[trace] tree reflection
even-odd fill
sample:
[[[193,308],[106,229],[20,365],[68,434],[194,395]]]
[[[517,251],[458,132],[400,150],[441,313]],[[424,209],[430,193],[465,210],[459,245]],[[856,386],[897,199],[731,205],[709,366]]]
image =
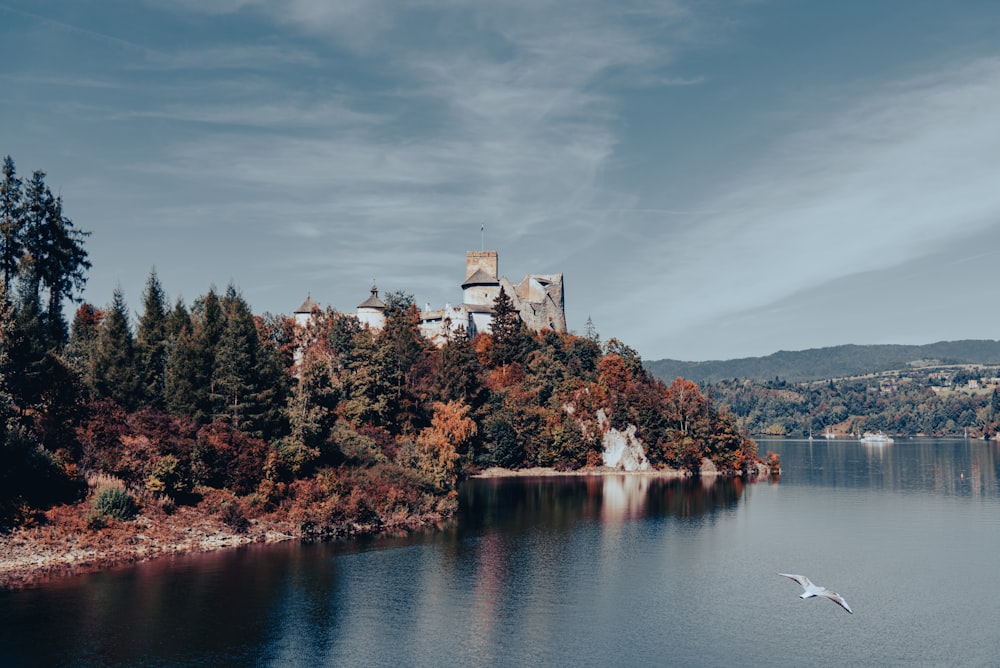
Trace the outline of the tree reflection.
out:
[[[668,479],[645,475],[621,475],[486,479],[466,482],[461,491],[459,524],[463,531],[481,532],[501,529],[505,531],[552,530],[570,529],[581,522],[613,523],[648,518],[698,518],[735,507],[743,495],[747,482],[738,478]]]

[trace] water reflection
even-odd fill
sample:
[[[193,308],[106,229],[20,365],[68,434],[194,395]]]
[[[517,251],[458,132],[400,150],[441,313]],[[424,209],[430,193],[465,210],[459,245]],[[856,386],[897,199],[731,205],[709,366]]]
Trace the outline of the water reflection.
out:
[[[766,441],[766,447],[780,453],[784,484],[866,488],[911,492],[930,492],[946,496],[995,498],[998,492],[1000,458],[997,453],[998,445],[992,442],[960,440],[900,439],[891,445],[871,446],[851,441],[826,442],[780,441]]]
[[[0,666],[69,665],[616,665],[625,661],[638,665],[995,665],[1000,646],[989,624],[1000,616],[1000,601],[981,593],[1000,587],[993,563],[1000,548],[996,445],[956,441],[900,442],[879,451],[856,443],[782,442],[766,444],[781,454],[784,473],[777,488],[765,482],[754,489],[739,480],[668,480],[637,476],[477,480],[461,487],[459,517],[448,529],[409,536],[316,545],[284,545],[161,561],[128,569],[60,581],[37,589],[0,593]],[[773,571],[802,563],[829,582],[842,582],[858,615],[848,616],[830,606],[804,604],[774,581]],[[819,628],[837,655],[818,655],[800,639]],[[771,620],[761,643],[761,620]],[[962,568],[954,569],[954,554],[962,555]]]
[[[701,523],[737,506],[745,491],[741,480],[666,480],[643,476],[625,476],[476,480],[461,487],[459,519],[448,529],[414,536],[322,545],[289,545],[264,547],[153,562],[131,568],[73,578],[44,587],[0,594],[0,665],[106,665],[245,664],[260,661],[275,665],[300,664],[305,656],[320,663],[368,664],[385,656],[384,638],[392,637],[418,655],[433,656],[441,625],[462,629],[460,641],[469,661],[504,662],[495,652],[512,627],[542,645],[552,644],[550,624],[567,605],[566,593],[576,591],[580,572],[598,575],[607,586],[620,586],[622,559],[654,519]]]
[[[578,526],[582,521],[609,524],[649,518],[673,518],[696,519],[734,508],[742,497],[747,483],[740,479],[722,479],[711,477],[700,479],[666,479],[649,476],[621,474],[623,475],[538,478],[505,478],[473,480],[463,485],[460,495],[459,524],[464,532],[519,529],[564,530]]]

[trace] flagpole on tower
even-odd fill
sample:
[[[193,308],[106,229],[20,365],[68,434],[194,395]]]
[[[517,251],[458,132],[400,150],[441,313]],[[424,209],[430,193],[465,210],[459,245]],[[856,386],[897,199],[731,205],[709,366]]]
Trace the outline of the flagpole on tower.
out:
[[[485,250],[485,225],[481,225],[481,251],[484,252]]]

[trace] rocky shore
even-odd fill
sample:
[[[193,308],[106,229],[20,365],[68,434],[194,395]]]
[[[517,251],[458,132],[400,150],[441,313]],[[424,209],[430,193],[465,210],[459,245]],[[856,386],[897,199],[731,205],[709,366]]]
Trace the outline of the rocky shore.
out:
[[[110,521],[101,529],[89,528],[79,507],[63,506],[48,511],[44,522],[35,526],[19,528],[0,536],[0,590],[22,588],[69,576],[98,571],[173,555],[205,553],[256,543],[262,544],[293,540],[314,539],[292,521],[269,517],[251,520],[237,532],[217,518],[196,508],[181,508],[169,515],[140,516],[134,521]],[[335,535],[345,537],[413,530],[443,522],[444,516],[436,514],[432,516],[411,517],[392,526],[349,525],[340,528]]]

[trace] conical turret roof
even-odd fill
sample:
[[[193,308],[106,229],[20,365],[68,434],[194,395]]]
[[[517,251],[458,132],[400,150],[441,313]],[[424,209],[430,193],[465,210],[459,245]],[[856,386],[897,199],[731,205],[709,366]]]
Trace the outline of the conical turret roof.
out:
[[[480,285],[499,285],[499,280],[480,268],[466,278],[461,287],[464,289],[471,286]]]
[[[371,294],[365,301],[358,305],[358,309],[365,308],[384,310],[385,308],[385,304],[378,296],[377,286],[372,285]]]
[[[298,314],[305,313],[312,313],[313,309],[318,309],[320,308],[319,304],[318,304],[311,299],[311,296],[307,296],[306,300],[302,304],[294,313]]]

